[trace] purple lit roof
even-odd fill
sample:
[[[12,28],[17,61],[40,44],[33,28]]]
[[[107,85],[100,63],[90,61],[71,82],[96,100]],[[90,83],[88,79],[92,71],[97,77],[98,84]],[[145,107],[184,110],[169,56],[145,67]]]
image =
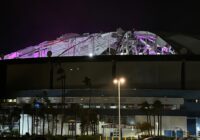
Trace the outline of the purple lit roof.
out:
[[[116,32],[101,33],[85,34],[81,35],[73,33],[70,33],[63,35],[55,40],[51,41],[46,41],[39,44],[35,46],[31,46],[21,50],[5,55],[3,59],[17,59],[30,58],[47,57],[47,52],[51,51],[52,57],[73,56],[78,56],[101,55],[171,55],[176,54],[173,48],[166,42],[161,38],[155,34],[145,31],[129,31],[125,32],[121,30],[117,30]]]

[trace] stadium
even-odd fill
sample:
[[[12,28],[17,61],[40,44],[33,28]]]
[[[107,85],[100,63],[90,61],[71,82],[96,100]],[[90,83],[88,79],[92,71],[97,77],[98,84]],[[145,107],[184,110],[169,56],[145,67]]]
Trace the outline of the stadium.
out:
[[[159,35],[146,31],[137,31],[134,29],[129,31],[125,31],[120,28],[113,32],[103,33],[84,34],[68,33],[52,41],[46,41],[34,46],[32,46],[1,56],[0,65],[1,107],[1,133],[5,133],[9,131],[17,131],[22,135],[26,133],[40,135],[46,134],[75,136],[82,134],[101,134],[105,137],[118,136],[118,110],[121,110],[121,133],[122,137],[136,137],[141,134],[154,134],[178,137],[183,137],[189,134],[193,136],[199,136],[200,132],[200,103],[200,97],[199,93],[200,85],[200,60],[198,56],[192,56],[189,54],[198,54],[198,45],[200,41],[195,37],[180,35]],[[119,109],[118,87],[113,84],[113,79],[123,77],[127,80],[121,87],[121,104]],[[188,39],[197,44],[180,43]],[[142,130],[139,126],[146,123],[149,126]]]

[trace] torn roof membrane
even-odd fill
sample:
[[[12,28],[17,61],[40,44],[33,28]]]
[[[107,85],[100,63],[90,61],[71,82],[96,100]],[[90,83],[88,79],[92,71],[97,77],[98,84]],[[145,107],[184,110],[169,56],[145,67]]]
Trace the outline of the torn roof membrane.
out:
[[[129,31],[125,32],[121,30],[119,30],[115,32],[101,33],[86,34],[81,35],[74,33],[69,33],[62,36],[52,41],[46,41],[39,44],[39,45],[27,47],[27,48],[5,55],[3,59],[20,59],[31,58],[48,57],[46,53],[51,52],[51,57],[74,56],[84,56],[107,55],[172,55],[176,53],[172,47],[165,41],[161,38],[155,34],[150,32],[144,31]]]

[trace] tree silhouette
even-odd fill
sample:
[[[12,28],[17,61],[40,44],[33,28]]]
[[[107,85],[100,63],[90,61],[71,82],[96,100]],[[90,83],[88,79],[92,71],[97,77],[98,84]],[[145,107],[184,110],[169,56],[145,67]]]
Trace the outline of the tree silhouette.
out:
[[[88,88],[91,88],[92,84],[91,83],[91,79],[86,76],[85,77],[83,81],[84,85]]]
[[[61,83],[62,94],[61,97],[62,95],[61,99],[62,97],[61,106],[62,111],[61,124],[61,136],[63,133],[63,128],[65,115],[64,110],[65,112],[65,96],[64,98],[65,90],[65,85],[66,79],[65,81],[66,78],[65,71],[61,66],[60,64],[59,70],[58,68],[57,73],[59,76],[57,80],[62,82]]]
[[[156,100],[153,104],[154,111],[155,115],[157,115],[158,126],[158,130],[157,134],[158,136],[161,135],[162,131],[162,114],[163,106],[161,102],[162,101]]]
[[[140,132],[145,132],[143,133],[148,132],[148,136],[149,134],[148,130],[149,132],[150,128],[151,130],[152,128],[151,124],[147,122],[142,122],[144,123],[137,123],[136,125],[136,129],[140,130]]]
[[[150,124],[151,125],[150,111],[151,111],[149,103],[146,101],[142,103],[141,106],[141,110],[145,112],[146,116],[146,122]],[[148,135],[150,135],[150,129],[148,129]]]

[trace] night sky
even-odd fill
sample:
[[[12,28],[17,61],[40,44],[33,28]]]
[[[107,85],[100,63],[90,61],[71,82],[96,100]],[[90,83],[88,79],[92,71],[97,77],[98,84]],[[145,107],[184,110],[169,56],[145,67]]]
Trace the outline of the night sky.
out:
[[[115,31],[118,26],[126,30],[130,30],[134,28],[140,30],[147,30],[155,32],[171,32],[180,33],[178,32],[187,33],[200,33],[200,9],[196,0],[189,0],[185,1],[179,0],[129,0],[131,1],[123,0],[71,0],[0,0],[0,29],[1,35],[0,39],[1,43],[0,49],[0,53],[8,53],[31,45],[35,45],[47,40],[53,40],[65,33],[74,32],[80,33],[89,32],[89,33],[98,32]]]

